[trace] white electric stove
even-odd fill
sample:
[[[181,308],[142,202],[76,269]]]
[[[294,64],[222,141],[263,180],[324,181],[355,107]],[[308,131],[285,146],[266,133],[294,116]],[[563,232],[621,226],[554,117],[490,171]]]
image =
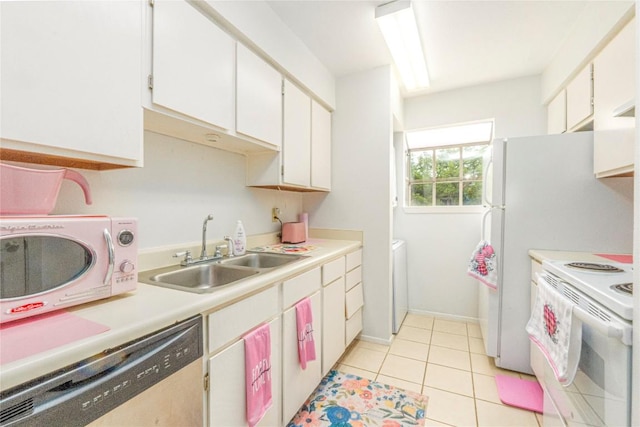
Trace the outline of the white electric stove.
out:
[[[597,262],[543,261],[543,269],[557,276],[594,300],[612,311],[625,320],[632,321],[633,317],[633,271],[632,264],[628,264],[613,262]]]
[[[607,261],[600,262],[543,261],[543,273],[538,275],[538,283],[543,280],[573,304],[573,321],[580,321],[582,326],[581,345],[571,349],[572,356],[578,359],[578,369],[573,383],[567,386],[559,383],[540,351],[532,350],[532,367],[544,391],[544,412],[543,417],[545,425],[630,426],[631,414],[631,389],[633,309],[633,265]]]

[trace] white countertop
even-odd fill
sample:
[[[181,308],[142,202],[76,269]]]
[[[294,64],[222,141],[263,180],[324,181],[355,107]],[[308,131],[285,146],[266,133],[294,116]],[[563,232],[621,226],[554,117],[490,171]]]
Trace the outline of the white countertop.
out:
[[[559,251],[532,249],[528,251],[530,257],[541,263],[546,260],[569,261],[599,262],[610,261],[612,260],[597,255],[593,253],[587,252]]]
[[[269,287],[288,277],[302,273],[361,247],[361,241],[318,239],[314,239],[305,243],[314,245],[317,249],[306,254],[306,258],[297,262],[250,278],[236,284],[220,287],[211,293],[199,294],[139,283],[135,291],[71,308],[69,312],[86,319],[110,327],[109,331],[0,366],[0,389],[5,390],[38,377],[155,331],[200,313],[208,313]]]

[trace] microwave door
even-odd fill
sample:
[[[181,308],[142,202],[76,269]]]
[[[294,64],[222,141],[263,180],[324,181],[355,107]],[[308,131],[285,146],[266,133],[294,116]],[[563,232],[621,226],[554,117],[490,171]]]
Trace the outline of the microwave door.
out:
[[[92,265],[93,258],[90,251],[76,241],[56,236],[34,236],[27,241],[27,291],[29,295],[48,291],[69,284],[89,270]]]
[[[24,238],[18,237],[2,239],[0,247],[0,299],[5,299],[23,296],[26,292],[26,288],[27,276],[25,244]]]

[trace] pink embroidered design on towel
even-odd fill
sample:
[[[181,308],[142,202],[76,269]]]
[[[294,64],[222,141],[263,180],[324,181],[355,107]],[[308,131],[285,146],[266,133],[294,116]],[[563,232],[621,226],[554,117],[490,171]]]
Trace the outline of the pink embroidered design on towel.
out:
[[[558,343],[558,322],[553,306],[550,304],[544,304],[544,315],[543,313],[545,331],[554,344]]]
[[[245,377],[246,399],[246,413],[247,421],[250,427],[255,426],[263,417],[272,404],[271,352],[270,329],[269,324],[264,324],[248,333],[243,337],[245,348]]]
[[[298,349],[299,361],[301,368],[306,370],[307,362],[316,360],[315,344],[313,334],[313,323],[311,303],[310,298],[305,298],[296,304],[297,337],[298,341]]]

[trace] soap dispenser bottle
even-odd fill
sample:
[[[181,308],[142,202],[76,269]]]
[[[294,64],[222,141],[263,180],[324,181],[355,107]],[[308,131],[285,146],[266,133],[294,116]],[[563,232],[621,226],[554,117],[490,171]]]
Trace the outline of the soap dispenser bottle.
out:
[[[246,234],[243,226],[242,221],[238,220],[233,238],[234,246],[234,255],[241,255],[245,254],[246,248]]]

